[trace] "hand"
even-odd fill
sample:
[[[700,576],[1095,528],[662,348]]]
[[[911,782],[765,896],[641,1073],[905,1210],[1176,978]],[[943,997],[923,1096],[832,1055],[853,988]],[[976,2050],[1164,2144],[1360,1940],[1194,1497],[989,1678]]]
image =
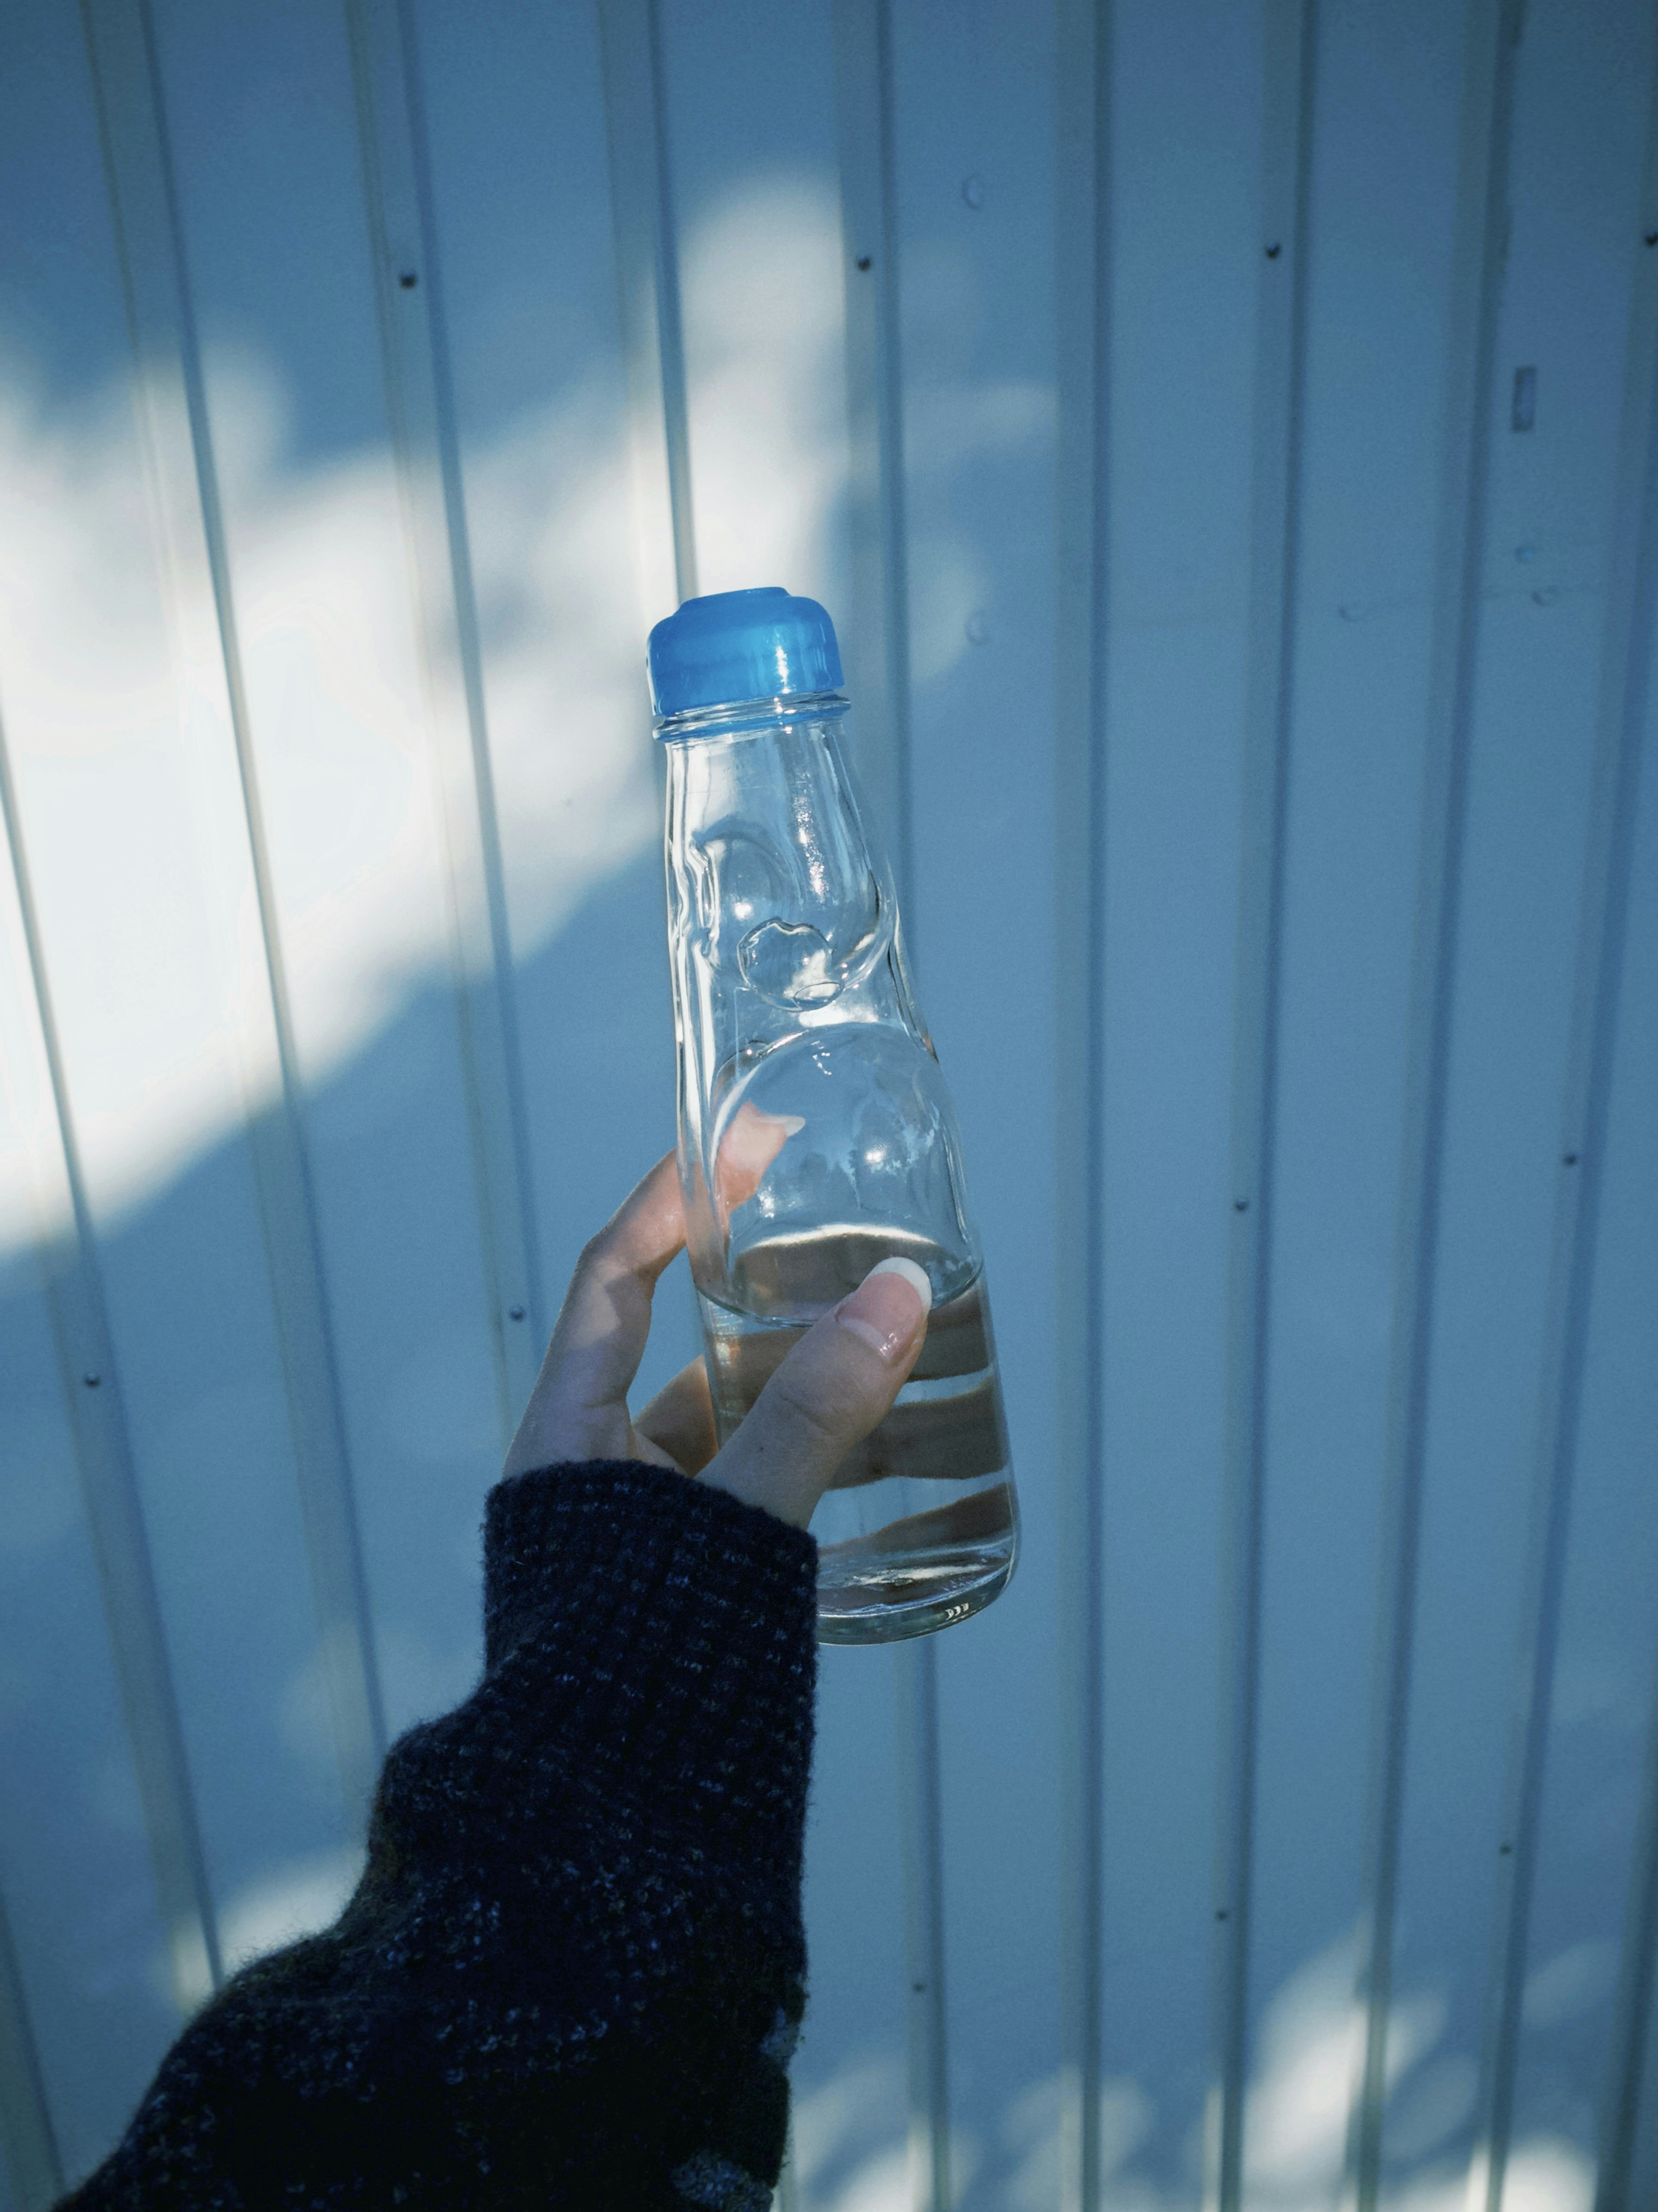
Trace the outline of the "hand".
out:
[[[884,1262],[795,1344],[723,1450],[717,1443],[706,1369],[701,1358],[686,1366],[634,1419],[626,1401],[647,1341],[655,1282],[684,1243],[684,1227],[676,1160],[670,1153],[646,1177],[580,1255],[526,1411],[504,1464],[507,1475],[566,1461],[634,1458],[695,1476],[803,1528],[837,1469],[886,1414],[920,1353],[930,1301],[920,1271],[906,1262]]]

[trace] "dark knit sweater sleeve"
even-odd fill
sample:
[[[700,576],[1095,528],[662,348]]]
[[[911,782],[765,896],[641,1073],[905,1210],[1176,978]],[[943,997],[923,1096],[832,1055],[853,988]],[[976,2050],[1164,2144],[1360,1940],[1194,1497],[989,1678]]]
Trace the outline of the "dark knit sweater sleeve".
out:
[[[333,1929],[247,1967],[222,1990],[173,2045],[122,2144],[64,2209],[381,2207],[764,2209],[780,2166],[787,2106],[786,2063],[805,1999],[800,1860],[813,1720],[815,1544],[810,1536],[716,1490],[638,1462],[592,1462],[513,1477],[490,1494],[485,1528],[486,1671],[464,1706],[404,1735],[388,1755],[376,1797],[362,1883]]]

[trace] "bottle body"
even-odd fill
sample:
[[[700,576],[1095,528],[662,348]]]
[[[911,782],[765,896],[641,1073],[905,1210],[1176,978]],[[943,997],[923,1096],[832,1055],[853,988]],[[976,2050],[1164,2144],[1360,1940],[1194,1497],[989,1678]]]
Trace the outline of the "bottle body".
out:
[[[819,1636],[827,1642],[880,1641],[923,1633],[982,1609],[1008,1581],[1017,1548],[1017,1510],[981,1255],[969,1212],[953,1110],[905,971],[890,874],[868,837],[841,747],[842,697],[822,693],[662,717],[658,732],[668,742],[667,882],[678,1066],[679,1154],[691,1259],[720,1441],[732,1435],[791,1346],[884,1257],[903,1256],[925,1268],[934,1299],[922,1352],[890,1413],[839,1473],[811,1522],[820,1544]]]

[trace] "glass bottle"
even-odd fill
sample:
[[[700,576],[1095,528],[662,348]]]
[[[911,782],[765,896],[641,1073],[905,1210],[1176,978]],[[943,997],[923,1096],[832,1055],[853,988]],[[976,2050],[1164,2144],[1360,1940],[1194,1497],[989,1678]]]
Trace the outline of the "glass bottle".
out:
[[[1017,1510],[980,1246],[968,1207],[956,1118],[906,971],[892,878],[867,834],[841,742],[846,700],[834,627],[822,606],[774,587],[693,599],[651,633],[649,659],[658,736],[667,743],[666,875],[678,1073],[678,1150],[689,1248],[720,1438],[728,1438],[793,1342],[884,1258],[903,1257],[926,1269],[933,1298],[922,1352],[888,1417],[838,1474],[811,1522],[820,1544],[818,1636],[829,1643],[879,1642],[925,1633],[981,1610],[1007,1583],[1017,1549]]]

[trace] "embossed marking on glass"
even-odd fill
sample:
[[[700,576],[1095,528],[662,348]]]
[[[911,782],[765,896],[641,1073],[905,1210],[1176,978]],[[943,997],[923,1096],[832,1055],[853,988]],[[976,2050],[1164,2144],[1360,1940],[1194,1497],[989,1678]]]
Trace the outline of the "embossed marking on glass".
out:
[[[839,1474],[817,1510],[819,1638],[847,1644],[920,1635],[981,1610],[1007,1583],[1017,1549],[1016,1498],[980,1248],[969,1213],[954,1113],[906,972],[891,877],[865,830],[841,744],[841,672],[832,623],[818,605],[773,588],[692,599],[651,633],[650,665],[659,736],[668,741],[666,870],[678,1067],[679,1156],[690,1249],[720,1435],[729,1437],[793,1343],[882,1258],[902,1255],[926,1269],[934,1297],[924,1350],[890,1413]]]

